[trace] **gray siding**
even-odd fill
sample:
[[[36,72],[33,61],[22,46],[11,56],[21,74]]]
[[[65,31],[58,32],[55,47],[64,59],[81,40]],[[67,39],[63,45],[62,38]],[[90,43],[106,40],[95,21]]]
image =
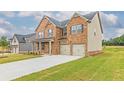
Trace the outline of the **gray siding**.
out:
[[[19,51],[32,51],[32,43],[20,43],[19,46],[20,44]]]

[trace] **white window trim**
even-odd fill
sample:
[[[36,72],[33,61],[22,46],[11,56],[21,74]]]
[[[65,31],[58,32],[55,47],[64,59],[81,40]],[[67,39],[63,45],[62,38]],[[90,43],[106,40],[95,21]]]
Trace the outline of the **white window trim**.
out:
[[[79,24],[71,26],[71,33],[73,34],[78,33],[83,31],[83,25],[82,24]]]
[[[48,29],[48,37],[53,37],[53,30],[52,29]],[[49,32],[50,31],[52,32]]]

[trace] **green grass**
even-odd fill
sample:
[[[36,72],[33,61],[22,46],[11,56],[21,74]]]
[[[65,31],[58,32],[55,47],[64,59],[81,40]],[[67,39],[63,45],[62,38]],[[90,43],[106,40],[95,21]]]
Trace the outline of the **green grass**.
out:
[[[22,81],[29,80],[87,80],[85,81],[90,80],[124,80],[124,47],[107,47],[104,49],[104,53],[100,54],[96,56],[84,58],[67,63],[63,64],[50,68],[46,70],[31,74],[17,79],[15,80],[24,80]]]
[[[8,57],[3,58],[0,58],[0,64],[13,62],[16,61],[27,59],[32,58],[38,57],[38,55],[33,55],[29,54],[31,55],[25,54],[8,54],[4,55]]]

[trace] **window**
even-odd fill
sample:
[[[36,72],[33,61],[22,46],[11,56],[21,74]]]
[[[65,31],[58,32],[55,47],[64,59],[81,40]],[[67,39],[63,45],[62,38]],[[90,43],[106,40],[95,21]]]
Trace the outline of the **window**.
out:
[[[52,29],[49,29],[48,32],[48,37],[52,37],[53,36],[53,32]]]
[[[80,32],[82,31],[82,25],[77,25],[77,31]]]
[[[29,38],[24,38],[26,42],[30,42]]]
[[[38,32],[38,38],[41,38],[41,32]]]
[[[96,36],[96,29],[94,29],[94,36]]]
[[[79,24],[80,25],[75,25],[71,27],[71,32],[74,33],[82,32],[83,28],[83,25]]]
[[[71,28],[71,32],[74,33],[76,32],[76,26],[72,26]]]
[[[39,40],[40,38],[44,38],[44,32],[38,32],[38,36]]]

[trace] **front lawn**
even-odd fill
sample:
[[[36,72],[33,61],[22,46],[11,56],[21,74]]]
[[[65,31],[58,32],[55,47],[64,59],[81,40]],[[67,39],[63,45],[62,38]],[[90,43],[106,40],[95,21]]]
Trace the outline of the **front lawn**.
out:
[[[35,55],[29,54],[30,55],[26,54],[4,54],[5,58],[4,57],[2,58],[1,56],[0,60],[0,64],[12,62],[26,59],[32,58],[39,57],[39,55]]]
[[[124,47],[106,47],[103,54],[100,54],[96,56],[84,58],[67,63],[63,64],[50,68],[46,70],[31,74],[17,79],[18,80],[124,80]]]

